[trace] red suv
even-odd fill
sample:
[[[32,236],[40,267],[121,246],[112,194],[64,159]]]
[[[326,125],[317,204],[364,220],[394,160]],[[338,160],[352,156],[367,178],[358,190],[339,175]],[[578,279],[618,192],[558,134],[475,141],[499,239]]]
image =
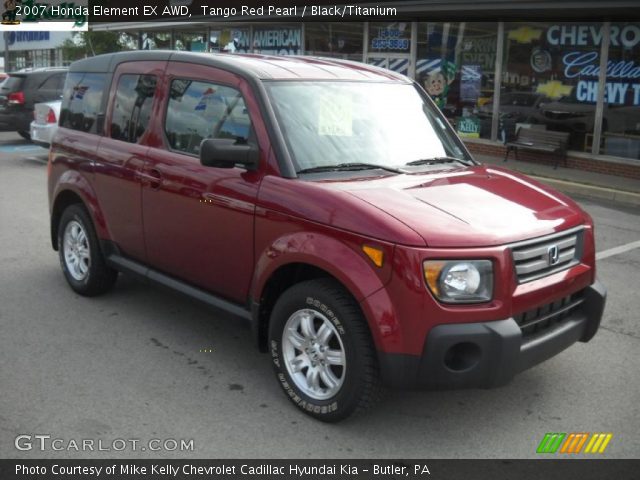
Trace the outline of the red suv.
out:
[[[323,421],[337,421],[373,403],[383,387],[484,388],[503,385],[519,372],[553,356],[575,342],[590,340],[598,329],[605,302],[605,291],[595,278],[593,220],[567,197],[522,175],[476,162],[419,85],[396,73],[358,63],[318,58],[204,54],[155,51],[111,54],[78,61],[71,66],[65,85],[59,127],[51,148],[48,179],[52,241],[68,283],[77,293],[91,297],[111,289],[120,270],[156,282],[250,321],[259,348],[270,355],[279,385],[298,408]]]

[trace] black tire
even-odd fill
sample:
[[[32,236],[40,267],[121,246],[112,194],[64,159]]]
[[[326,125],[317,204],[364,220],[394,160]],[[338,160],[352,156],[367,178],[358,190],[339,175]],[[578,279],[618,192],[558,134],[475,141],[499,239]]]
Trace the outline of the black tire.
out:
[[[357,303],[343,287],[331,279],[316,279],[297,284],[286,290],[276,302],[271,315],[269,327],[269,346],[277,380],[290,400],[300,409],[310,416],[325,422],[337,422],[351,415],[365,410],[377,402],[381,395],[382,391],[376,353],[368,326]],[[314,398],[301,389],[291,375],[287,366],[285,353],[287,340],[284,335],[287,322],[301,312],[313,311],[314,321],[321,326],[328,320],[333,327],[331,341],[344,351],[345,366],[330,366],[342,379],[342,383],[331,397],[322,399]],[[294,355],[305,356],[306,361],[311,362],[311,358],[300,348],[294,348]],[[310,363],[308,367],[300,369],[300,375],[305,375],[308,382]],[[312,368],[327,368],[323,359],[322,366]],[[319,313],[322,318],[315,318],[315,312]],[[327,390],[324,394],[331,394],[334,390]],[[320,328],[313,327],[315,332],[320,332]],[[289,344],[288,351],[292,351]]]
[[[24,131],[18,131],[17,133],[23,138],[28,141],[31,141],[31,137],[30,132]]]
[[[59,257],[63,273],[67,281],[73,290],[82,296],[96,296],[111,290],[117,278],[118,272],[106,265],[90,216],[82,204],[73,204],[65,209],[61,216],[58,231],[58,243]],[[72,268],[65,259],[65,255],[72,250],[65,242],[65,233],[68,227],[72,229],[78,224],[85,232],[85,239],[82,243],[88,247],[88,255],[83,263],[86,270],[82,278],[77,278],[81,272],[72,273]]]

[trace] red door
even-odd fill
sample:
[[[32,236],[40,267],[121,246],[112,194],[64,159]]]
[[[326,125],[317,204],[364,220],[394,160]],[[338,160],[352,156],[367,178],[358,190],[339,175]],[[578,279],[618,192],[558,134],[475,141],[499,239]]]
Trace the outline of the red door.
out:
[[[169,62],[163,84],[163,105],[153,126],[157,143],[148,150],[143,175],[150,180],[143,186],[142,199],[145,237],[148,262],[151,266],[218,295],[240,302],[246,300],[253,269],[254,216],[255,204],[269,146],[265,132],[261,125],[257,104],[245,82],[233,74],[209,67]],[[202,166],[199,160],[199,147],[201,140],[215,136],[257,143],[261,153],[260,167],[256,172],[238,168],[226,169]]]
[[[150,62],[130,62],[121,64],[114,73],[106,116],[105,135],[99,145],[97,153],[98,161],[95,166],[95,185],[108,226],[111,239],[115,242],[123,254],[128,257],[142,261],[146,260],[143,231],[141,177],[148,147],[146,144],[149,136],[149,124],[153,108],[155,92],[166,66],[166,62]]]

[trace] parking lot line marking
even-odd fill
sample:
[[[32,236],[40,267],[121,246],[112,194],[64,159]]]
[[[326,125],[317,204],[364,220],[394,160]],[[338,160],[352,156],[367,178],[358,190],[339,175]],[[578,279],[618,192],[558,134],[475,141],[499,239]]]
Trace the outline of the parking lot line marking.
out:
[[[44,158],[31,156],[32,157],[27,157],[26,160],[33,161],[46,165],[48,162],[48,158]]]
[[[24,144],[20,145],[2,144],[0,146],[0,151],[8,153],[16,153],[34,151],[39,150],[43,150],[43,148],[37,145]]]
[[[640,240],[632,242],[600,252],[596,253],[596,260],[600,260],[616,255],[623,253],[636,248],[640,248]]]

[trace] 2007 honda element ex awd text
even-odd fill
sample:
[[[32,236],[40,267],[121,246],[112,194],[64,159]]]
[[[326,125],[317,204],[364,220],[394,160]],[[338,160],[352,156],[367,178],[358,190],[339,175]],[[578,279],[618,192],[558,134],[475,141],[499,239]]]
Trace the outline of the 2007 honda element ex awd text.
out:
[[[64,87],[60,123],[50,151],[48,174],[52,241],[68,283],[79,295],[101,295],[113,286],[119,271],[145,278],[249,320],[259,348],[269,354],[277,381],[296,407],[323,421],[337,421],[372,404],[384,386],[411,388],[485,388],[503,385],[519,372],[561,352],[576,341],[588,342],[598,329],[605,302],[605,290],[596,279],[593,222],[571,199],[512,171],[476,163],[422,88],[400,74],[359,63],[318,58],[141,51],[98,56],[72,63]]]

